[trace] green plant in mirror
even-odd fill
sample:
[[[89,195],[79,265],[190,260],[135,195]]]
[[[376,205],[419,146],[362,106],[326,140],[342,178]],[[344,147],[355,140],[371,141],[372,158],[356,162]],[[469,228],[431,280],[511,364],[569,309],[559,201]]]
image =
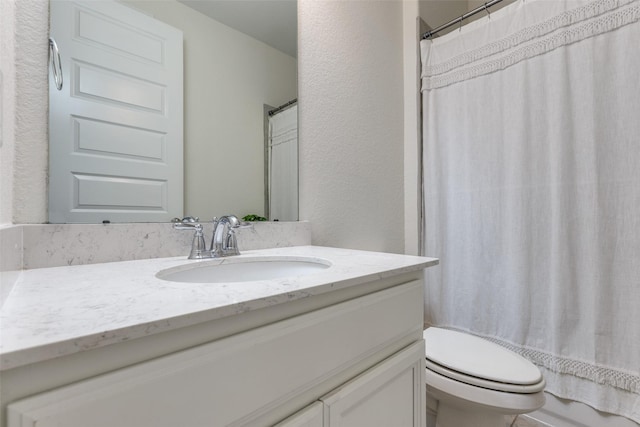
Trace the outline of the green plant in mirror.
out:
[[[241,219],[244,221],[250,222],[259,221],[267,221],[267,218],[258,215],[252,214],[250,214],[245,216]]]

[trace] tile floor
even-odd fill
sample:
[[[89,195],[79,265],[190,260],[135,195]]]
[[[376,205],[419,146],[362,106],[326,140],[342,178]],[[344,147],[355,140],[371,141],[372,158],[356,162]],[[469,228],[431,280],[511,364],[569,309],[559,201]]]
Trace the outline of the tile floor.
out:
[[[510,416],[509,419],[512,423],[509,427],[553,427],[549,425],[549,424],[534,420],[525,416],[519,416],[514,420]]]

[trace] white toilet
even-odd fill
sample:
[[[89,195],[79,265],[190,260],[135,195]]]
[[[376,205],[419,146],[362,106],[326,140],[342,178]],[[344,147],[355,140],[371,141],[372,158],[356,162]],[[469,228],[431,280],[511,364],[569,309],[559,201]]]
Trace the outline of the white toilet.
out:
[[[426,362],[427,408],[436,413],[435,427],[508,427],[506,415],[517,415],[533,411],[543,406],[545,399],[543,392],[546,383],[537,367],[521,356],[489,341],[468,334],[432,327],[424,331]]]

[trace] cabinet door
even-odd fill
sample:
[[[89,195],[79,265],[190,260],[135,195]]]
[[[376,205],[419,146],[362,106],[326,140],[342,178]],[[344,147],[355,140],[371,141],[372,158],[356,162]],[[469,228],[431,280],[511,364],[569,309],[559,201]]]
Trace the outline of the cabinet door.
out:
[[[425,423],[424,342],[420,341],[397,353],[321,399],[324,403],[324,427],[373,427],[378,426],[411,427],[424,427]]]
[[[317,401],[274,426],[275,427],[323,427],[323,402]]]

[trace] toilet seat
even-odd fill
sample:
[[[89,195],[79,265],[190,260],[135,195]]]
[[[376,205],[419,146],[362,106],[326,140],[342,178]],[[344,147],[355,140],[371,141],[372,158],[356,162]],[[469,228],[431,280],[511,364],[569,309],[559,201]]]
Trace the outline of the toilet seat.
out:
[[[482,378],[466,375],[452,370],[434,363],[428,359],[426,359],[426,368],[447,378],[471,385],[491,390],[514,393],[529,394],[538,392],[543,390],[545,386],[545,381],[543,380],[535,384],[527,385],[522,385],[490,381]]]
[[[536,393],[543,390],[545,386],[545,382],[538,368],[525,358],[492,342],[467,334],[439,328],[431,327],[424,331],[427,369],[450,379],[491,390],[525,394]]]
[[[502,415],[514,415],[531,412],[542,407],[545,401],[544,391],[533,393],[518,393],[498,391],[467,384],[447,377],[426,369],[426,384],[427,394],[431,394],[439,403],[437,407],[438,416],[440,420],[440,414],[443,410],[443,401],[447,402],[447,406],[455,408],[454,412],[459,415],[463,412],[471,412],[475,422],[469,423],[451,423],[446,427],[477,426],[481,420],[483,426],[488,425],[494,427],[500,425],[500,422],[488,422],[489,418],[486,412],[477,412],[478,408],[494,410],[497,417],[503,420]]]

